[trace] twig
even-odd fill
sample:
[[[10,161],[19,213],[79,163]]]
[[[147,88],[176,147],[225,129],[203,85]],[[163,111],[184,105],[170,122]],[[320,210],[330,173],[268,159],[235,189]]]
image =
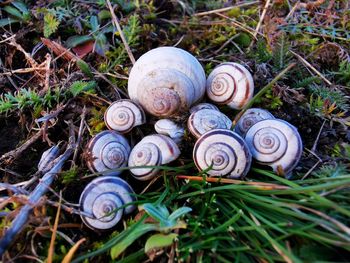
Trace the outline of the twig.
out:
[[[11,151],[4,154],[0,157],[0,161],[11,161],[18,158],[25,150],[40,138],[43,133],[43,131],[41,128],[40,130],[19,147]]]
[[[332,83],[321,73],[307,61],[301,56],[300,55],[296,53],[291,50],[290,51],[291,53],[299,59],[302,63],[313,71],[323,80],[329,85],[332,85]]]
[[[135,59],[128,44],[123,32],[121,28],[117,17],[114,12],[114,10],[110,2],[110,0],[107,0],[106,2],[112,16],[112,20],[113,20],[115,26],[116,26],[121,38],[132,64],[135,64]]]
[[[233,6],[217,9],[204,12],[196,13],[192,16],[202,16],[215,13],[224,12],[225,12],[238,7],[244,7],[256,4],[260,2],[261,1],[255,1],[251,2],[243,2]]]
[[[320,129],[319,130],[318,134],[313,145],[311,149],[312,152],[315,152],[316,150],[317,145],[321,134],[323,129],[326,122],[326,120],[324,120],[322,124]]]
[[[254,186],[261,190],[273,190],[277,189],[280,190],[289,189],[289,187],[287,186],[279,185],[270,183],[258,182],[251,182],[233,179],[221,178],[208,177],[204,178],[200,176],[199,176],[178,175],[175,177],[178,179],[186,179],[194,181],[203,181],[217,183],[236,184],[241,185],[241,184]]]
[[[47,186],[51,185],[56,175],[62,168],[64,164],[72,154],[74,150],[75,144],[74,136],[73,138],[70,138],[70,142],[65,152],[60,156],[58,161],[49,172],[44,175],[42,179],[30,195],[28,199],[28,204],[24,205],[0,241],[0,255],[1,257],[7,248],[12,242],[16,236],[22,229],[27,222],[29,216],[32,211],[34,206],[38,203],[41,198],[47,191]]]
[[[46,70],[45,75],[44,89],[39,92],[39,95],[42,96],[49,90],[50,86],[49,85],[50,73],[50,66],[52,59],[51,55],[50,54],[46,54],[46,58],[45,65],[46,63],[45,72]]]
[[[267,0],[263,8],[263,10],[258,23],[255,29],[255,31],[253,35],[254,39],[253,40],[250,44],[250,48],[253,45],[254,41],[255,38],[256,40],[256,37],[259,32],[261,26],[265,17],[267,10],[270,4],[271,0]]]
[[[81,119],[79,129],[77,138],[76,147],[75,147],[73,156],[71,168],[74,166],[76,161],[79,148],[82,137],[84,127],[84,123],[87,111],[86,107],[84,105],[80,119]]]
[[[47,262],[50,263],[52,263],[53,259],[54,251],[54,247],[55,241],[57,234],[57,229],[59,221],[59,219],[61,208],[62,193],[60,191],[60,197],[59,204],[56,215],[53,230],[52,228],[52,232],[50,244],[48,252]]]

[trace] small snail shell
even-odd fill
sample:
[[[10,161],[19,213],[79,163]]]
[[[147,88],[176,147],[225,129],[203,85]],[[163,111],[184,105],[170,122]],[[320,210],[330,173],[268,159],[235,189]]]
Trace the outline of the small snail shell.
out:
[[[234,109],[240,109],[251,100],[254,90],[254,84],[252,76],[248,70],[243,66],[239,64],[227,62],[219,65],[212,71],[208,77],[206,84],[206,89],[207,95],[209,99],[216,103],[221,104],[225,104]]]
[[[52,168],[53,164],[52,162],[58,157],[60,150],[58,146],[56,145],[54,145],[43,153],[40,160],[38,164],[38,170],[42,172],[42,173],[46,173],[48,171]]]
[[[237,123],[235,127],[235,132],[242,136],[244,136],[249,128],[259,121],[267,119],[275,119],[275,118],[271,113],[266,110],[258,108],[251,108],[246,111],[240,118]]]
[[[92,229],[105,230],[114,227],[120,220],[123,214],[131,213],[135,209],[135,205],[129,205],[122,209],[117,209],[122,206],[130,203],[136,200],[133,189],[124,180],[118,177],[110,176],[100,176],[87,185],[81,194],[79,202],[81,211],[94,217],[92,218],[85,216],[81,216],[83,223]]]
[[[212,168],[206,172],[212,176],[225,176],[232,178],[244,177],[249,170],[251,163],[251,154],[244,140],[237,134],[231,130],[221,129],[216,129],[207,132],[198,139],[193,150],[193,157],[195,164],[199,170],[203,171],[210,167]]]
[[[148,113],[157,116],[170,116],[187,109],[193,104],[197,102],[204,96],[205,90],[205,73],[202,67],[196,58],[186,51],[175,47],[160,47],[149,51],[139,58],[134,65],[131,70],[128,83],[128,92],[131,99],[138,102]]]
[[[300,159],[302,152],[302,147],[303,149],[301,138],[296,128],[287,122],[279,119],[270,119],[266,120],[263,120],[253,125],[246,133],[245,140],[254,158],[261,164],[268,165],[273,168],[273,170],[279,174],[283,174],[287,175],[296,166]]]
[[[179,143],[184,135],[184,129],[178,125],[173,121],[168,119],[161,119],[156,122],[154,126],[157,133],[169,136],[171,138],[177,143]]]
[[[230,129],[232,125],[232,121],[224,114],[219,111],[211,109],[204,109],[196,111],[195,112],[191,114],[188,120],[187,125],[190,132],[198,139],[201,135],[210,130],[217,129]]]
[[[124,136],[114,131],[103,131],[94,136],[88,143],[85,155],[88,168],[93,172],[102,172],[106,175],[119,175],[122,171],[107,171],[118,168],[125,167],[127,163],[128,157],[130,153],[130,147],[128,142]]]
[[[171,162],[178,158],[180,154],[180,150],[174,141],[170,138],[164,135],[158,134],[150,135],[143,138],[139,143],[135,145],[130,154],[128,163],[129,167],[140,166],[156,166],[166,164]],[[153,168],[139,168],[135,169],[130,170],[136,179],[143,180],[148,180],[153,178],[157,173],[159,169]]]
[[[208,103],[200,103],[190,108],[190,113],[192,113],[199,110],[206,109],[211,109],[219,111],[219,110],[215,105]]]
[[[133,127],[144,124],[146,120],[145,114],[142,108],[136,103],[130,100],[123,99],[117,101],[110,105],[106,111],[104,116],[105,122],[108,128],[117,131],[121,133],[126,133],[130,131]]]

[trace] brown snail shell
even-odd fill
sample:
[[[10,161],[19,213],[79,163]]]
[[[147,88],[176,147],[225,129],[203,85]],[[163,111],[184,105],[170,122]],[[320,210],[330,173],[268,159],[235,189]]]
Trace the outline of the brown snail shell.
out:
[[[93,137],[89,142],[86,149],[85,156],[87,165],[91,172],[98,172],[102,173],[106,175],[119,175],[122,171],[108,171],[119,168],[126,166],[131,149],[127,140],[124,136],[114,131],[102,131]]]
[[[212,71],[208,77],[206,84],[206,92],[209,99],[218,104],[224,104],[234,109],[240,109],[246,105],[251,99],[253,95],[254,91],[254,84],[252,76],[248,70],[243,66],[237,63],[226,62],[219,65]]]
[[[243,138],[242,138],[236,133],[230,130],[224,129],[216,129],[204,133],[197,141],[193,150],[193,157],[195,164],[200,171],[204,171],[211,167],[212,168],[205,172],[211,176],[223,176],[233,178],[244,177],[248,172],[250,168],[252,157],[248,147]]]
[[[245,136],[245,140],[252,154],[253,158],[257,160],[261,164],[271,166],[276,173],[287,175],[295,168],[301,157],[303,147],[300,135],[295,127],[284,120],[276,119],[270,119],[266,120],[263,120],[253,125],[247,132]]]

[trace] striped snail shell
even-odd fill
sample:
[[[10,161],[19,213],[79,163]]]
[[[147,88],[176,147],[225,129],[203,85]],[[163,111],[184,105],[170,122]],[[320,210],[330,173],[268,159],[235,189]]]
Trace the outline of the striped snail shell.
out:
[[[139,143],[135,145],[130,154],[128,164],[129,167],[142,166],[157,166],[169,163],[173,161],[179,157],[180,151],[174,140],[164,135],[158,134],[150,135],[143,138]],[[153,168],[135,168],[130,170],[134,177],[139,180],[147,180],[151,179],[157,175],[159,169]]]
[[[135,205],[129,205],[121,209],[117,209],[122,206],[130,203],[136,200],[134,192],[127,182],[118,177],[112,176],[100,176],[92,181],[86,186],[81,195],[79,200],[80,210],[86,214],[92,215],[90,217],[82,215],[81,218],[85,225],[92,229],[103,230],[113,228],[120,220],[124,214],[129,214],[135,209]]]
[[[182,111],[186,110],[195,103],[201,100],[205,92],[205,73],[202,67],[196,58],[186,51],[175,47],[161,47],[150,50],[139,58],[134,65],[131,70],[128,82],[128,92],[131,99],[137,102],[149,113],[155,116],[161,116],[165,117],[175,115]]]
[[[211,109],[219,111],[218,107],[215,106],[215,105],[208,103],[200,103],[190,108],[190,113],[192,113],[199,110],[206,109]]]
[[[126,99],[122,99],[115,102],[111,104],[108,108],[105,113],[104,118],[106,124],[109,129],[117,131],[121,133],[126,133],[130,131],[133,127],[144,124],[146,120],[145,114],[142,108],[136,103],[131,100]]]
[[[206,89],[207,95],[209,99],[218,104],[224,104],[234,109],[240,109],[250,101],[253,95],[254,89],[254,84],[252,76],[248,70],[243,66],[237,63],[226,62],[219,65],[212,71],[208,77],[206,84]]]
[[[130,147],[128,142],[126,138],[122,135],[114,131],[102,131],[93,137],[89,142],[87,146],[85,155],[88,168],[93,172],[100,172],[106,175],[119,175],[122,171],[107,171],[127,166],[126,165],[130,152]]]
[[[193,151],[193,157],[195,164],[200,171],[206,170],[211,167],[207,172],[210,176],[223,176],[231,178],[244,177],[250,169],[252,156],[243,138],[231,130],[223,129],[216,129],[207,132],[200,137],[195,144]]]
[[[272,167],[275,172],[281,175],[288,175],[295,167],[299,161],[301,156],[303,147],[301,138],[297,130],[294,126],[283,120],[277,119],[269,119],[267,120],[263,120],[253,125],[247,132],[245,136],[245,140],[254,158],[260,163]]]
[[[235,127],[235,132],[244,137],[248,129],[256,123],[262,120],[269,119],[275,119],[275,117],[268,111],[263,109],[257,108],[251,108],[246,111],[240,118],[237,123]]]
[[[176,143],[179,143],[183,137],[184,135],[184,128],[181,127],[173,121],[169,119],[161,119],[156,122],[154,126],[157,133],[160,134],[166,135],[173,139]]]
[[[198,139],[201,135],[210,130],[217,129],[230,129],[232,125],[232,121],[224,114],[219,111],[211,109],[204,109],[193,112],[190,116],[187,123],[188,128],[192,135],[194,135]]]

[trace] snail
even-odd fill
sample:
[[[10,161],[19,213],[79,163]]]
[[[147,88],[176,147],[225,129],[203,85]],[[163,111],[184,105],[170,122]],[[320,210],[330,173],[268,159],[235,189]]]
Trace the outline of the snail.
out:
[[[204,109],[211,109],[219,111],[219,110],[215,105],[208,103],[200,103],[190,108],[190,113],[192,113],[199,110]]]
[[[232,178],[244,177],[248,172],[250,168],[252,157],[248,147],[243,138],[242,138],[236,133],[230,130],[224,129],[214,129],[203,134],[196,142],[193,151],[193,157],[195,164],[200,171],[206,171],[211,176],[224,176]]]
[[[157,166],[169,163],[173,161],[179,157],[180,151],[174,140],[164,135],[158,134],[150,135],[143,138],[132,150],[129,157],[128,164],[129,167],[142,166]],[[134,177],[139,180],[148,180],[154,178],[158,172],[158,169],[152,167],[148,168],[134,168],[130,170]]]
[[[146,120],[145,114],[142,108],[136,103],[131,100],[126,99],[122,99],[115,102],[111,104],[108,108],[105,113],[104,118],[106,125],[109,129],[117,131],[121,133],[126,133],[130,131],[133,127],[144,124]]]
[[[205,73],[202,67],[196,58],[186,51],[175,47],[160,47],[149,51],[140,57],[136,62],[132,68],[129,76],[128,87],[128,93],[131,99],[139,103],[146,111],[152,115],[162,117],[174,116],[180,112],[186,110],[192,105],[198,102],[203,98],[205,91]]]
[[[123,214],[129,214],[135,209],[135,205],[127,205],[130,203],[136,201],[134,192],[127,182],[118,177],[112,176],[100,176],[92,181],[86,186],[81,195],[79,201],[80,209],[85,215],[81,215],[82,220],[86,226],[92,229],[103,230],[109,229],[115,226],[120,220]],[[126,205],[123,209],[117,209],[124,205]],[[87,214],[92,216],[91,217],[85,216]]]
[[[278,174],[283,175],[287,175],[292,171],[299,161],[302,153],[302,147],[303,149],[301,138],[297,130],[294,126],[283,120],[277,119],[270,119],[266,120],[263,120],[253,125],[247,132],[245,136],[245,140],[254,158],[261,164],[270,166]]]
[[[190,132],[198,139],[201,135],[210,130],[223,128],[221,129],[230,129],[232,125],[232,121],[224,114],[219,111],[211,109],[204,109],[196,111],[195,112],[191,114],[188,120],[187,125]]]
[[[249,128],[256,123],[262,120],[267,119],[274,119],[275,117],[268,111],[263,109],[257,108],[251,108],[246,111],[240,118],[237,123],[235,127],[235,132],[242,136],[244,136]]]
[[[243,66],[237,63],[226,62],[219,65],[209,74],[206,84],[206,92],[209,99],[218,104],[225,104],[234,109],[240,109],[248,103],[251,99],[253,95],[254,89],[254,84],[252,76],[248,70]]]
[[[107,171],[118,168],[125,167],[127,163],[128,157],[130,153],[130,147],[128,142],[126,138],[122,135],[114,131],[102,131],[93,137],[89,142],[86,149],[85,156],[88,168],[93,172],[100,172],[106,175],[119,175],[122,171]]]
[[[173,139],[176,143],[179,143],[182,139],[184,135],[184,129],[178,125],[173,121],[169,119],[161,119],[156,122],[154,126],[157,133],[160,134],[166,135]]]

